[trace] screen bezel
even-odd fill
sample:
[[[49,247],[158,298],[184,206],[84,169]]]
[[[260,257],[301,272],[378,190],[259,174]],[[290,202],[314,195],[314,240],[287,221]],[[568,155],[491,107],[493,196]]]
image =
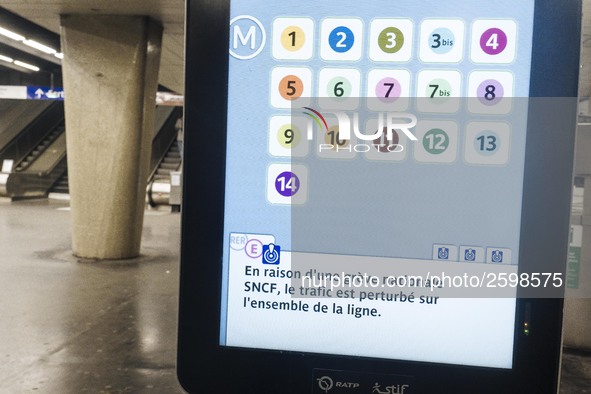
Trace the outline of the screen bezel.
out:
[[[186,22],[185,140],[181,259],[178,359],[178,378],[188,392],[200,392],[223,388],[223,392],[284,393],[311,392],[314,368],[412,376],[415,380],[412,393],[449,392],[465,393],[530,392],[556,392],[559,379],[557,367],[561,349],[562,299],[518,299],[515,329],[514,365],[510,370],[430,363],[226,347],[219,345],[222,269],[228,68],[229,16],[230,0],[187,0]],[[532,272],[564,272],[568,238],[576,114],[576,104],[571,110],[557,113],[540,105],[530,105],[527,136],[520,250],[520,270]],[[581,8],[581,0],[562,1],[536,0],[530,97],[571,97],[575,105],[578,84]],[[526,316],[531,328],[529,335],[524,335],[522,329]],[[559,129],[561,138],[556,138]]]

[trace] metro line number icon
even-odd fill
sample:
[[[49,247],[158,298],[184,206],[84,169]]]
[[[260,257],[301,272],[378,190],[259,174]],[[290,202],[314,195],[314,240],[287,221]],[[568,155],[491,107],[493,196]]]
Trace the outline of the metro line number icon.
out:
[[[233,18],[230,22],[230,47],[229,51],[231,56],[241,60],[247,60],[255,57],[260,54],[264,47],[266,42],[266,32],[261,22],[257,19],[248,15],[241,15]]]

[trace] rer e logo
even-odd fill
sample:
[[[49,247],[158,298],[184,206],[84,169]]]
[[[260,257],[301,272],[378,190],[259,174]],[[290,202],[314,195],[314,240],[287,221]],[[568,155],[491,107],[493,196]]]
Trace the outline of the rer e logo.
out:
[[[231,56],[241,60],[247,60],[255,57],[260,54],[264,47],[266,42],[266,32],[261,22],[257,19],[248,15],[241,15],[233,18],[230,22],[230,47],[229,51]]]

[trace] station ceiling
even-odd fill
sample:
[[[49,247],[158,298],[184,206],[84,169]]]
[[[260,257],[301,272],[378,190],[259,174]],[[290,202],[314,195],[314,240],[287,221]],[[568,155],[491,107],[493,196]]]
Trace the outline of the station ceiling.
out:
[[[184,0],[0,0],[0,6],[55,33],[60,34],[60,14],[80,14],[147,15],[160,22],[164,28],[163,44],[159,80],[160,84],[179,93],[183,93],[184,83],[183,67],[184,63],[184,22],[185,4]]]

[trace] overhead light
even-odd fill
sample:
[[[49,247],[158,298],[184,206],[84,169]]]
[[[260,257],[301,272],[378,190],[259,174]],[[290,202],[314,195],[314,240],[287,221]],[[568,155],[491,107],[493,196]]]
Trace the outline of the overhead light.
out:
[[[54,49],[50,47],[33,40],[28,39],[20,34],[16,33],[2,27],[0,27],[0,34],[17,41],[21,42],[26,45],[33,48],[50,55],[55,55],[58,59],[63,59],[63,54],[59,53]]]
[[[14,64],[19,66],[36,72],[40,70],[40,68],[36,66],[26,63],[16,60],[15,59]]]
[[[13,61],[13,59],[9,57],[1,55],[0,56],[0,60],[5,62],[12,63]]]
[[[22,42],[26,45],[39,50],[47,54],[51,55],[56,53],[57,51],[54,49],[42,44],[32,40],[26,40]]]
[[[4,28],[0,27],[0,34],[17,41],[25,41],[26,39],[25,37],[19,34],[13,32]]]

